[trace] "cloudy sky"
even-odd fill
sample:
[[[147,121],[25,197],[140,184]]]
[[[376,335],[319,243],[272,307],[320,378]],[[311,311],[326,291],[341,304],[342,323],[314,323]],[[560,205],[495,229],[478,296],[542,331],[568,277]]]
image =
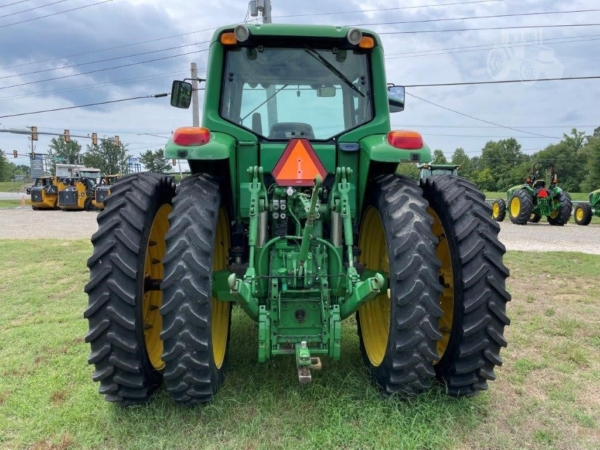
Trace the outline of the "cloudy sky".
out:
[[[243,22],[247,17],[247,0],[214,1],[154,0],[0,0],[0,116],[168,92],[172,79],[187,77],[192,60],[202,69],[206,64],[206,43],[216,26]],[[600,3],[596,0],[498,0],[494,1],[454,0],[322,0],[315,2],[273,1],[273,22],[342,25],[362,25],[382,34],[385,47],[388,82],[406,85],[531,78],[589,76],[600,75]],[[456,147],[463,147],[471,157],[478,154],[487,141],[516,136],[527,154],[542,148],[576,127],[589,133],[600,124],[600,79],[593,80],[448,87],[409,87],[405,112],[392,115],[394,128],[420,130],[431,148],[441,148],[449,158]],[[36,125],[40,132],[61,132],[66,128],[74,135],[119,136],[133,154],[162,147],[171,131],[180,126],[191,125],[192,112],[171,108],[167,97],[48,113],[0,119],[0,130]],[[12,149],[26,154],[29,143],[27,136],[0,132],[0,146],[13,162],[28,164],[27,158],[12,159]],[[582,26],[440,32],[468,28],[501,28],[528,25],[576,25]],[[485,16],[583,10],[578,13],[481,18]],[[487,121],[528,132],[500,128],[441,108],[445,107]],[[40,135],[36,152],[45,152],[51,137]],[[90,139],[78,139],[85,146]]]

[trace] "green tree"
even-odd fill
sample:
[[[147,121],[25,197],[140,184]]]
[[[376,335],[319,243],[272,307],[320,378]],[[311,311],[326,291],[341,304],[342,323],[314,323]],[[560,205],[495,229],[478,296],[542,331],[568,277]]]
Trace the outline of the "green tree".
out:
[[[49,147],[49,154],[56,158],[61,158],[60,162],[68,164],[78,164],[80,161],[81,145],[77,141],[72,139],[67,143],[62,136],[52,138]]]
[[[526,168],[530,158],[521,151],[521,146],[516,139],[510,138],[495,142],[491,141],[487,142],[482,151],[482,153],[477,162],[477,172],[488,169],[491,176],[494,181],[494,187],[488,189],[494,191],[503,191],[514,185],[523,183],[527,175]],[[487,175],[474,175],[473,182],[477,179],[487,179]]]
[[[447,164],[447,160],[442,150],[438,149],[437,149],[433,151],[433,156],[432,163],[435,164]]]
[[[473,171],[473,164],[471,160],[468,156],[463,148],[457,148],[454,152],[452,156],[451,163],[455,164],[460,166],[459,171],[459,176],[470,179],[472,175]]]
[[[399,174],[405,175],[415,180],[418,180],[419,176],[419,170],[416,165],[417,164],[409,163],[402,163],[404,164],[399,164],[397,170],[395,171]]]
[[[127,165],[128,159],[132,156],[127,153],[126,145],[120,142],[118,146],[112,141],[102,139],[99,145],[88,145],[86,153],[83,156],[83,162],[86,167],[95,168],[99,168],[103,174],[114,174],[127,172]]]
[[[9,162],[4,153],[0,148],[0,181],[10,181],[13,175],[15,167],[13,163]]]
[[[587,163],[587,167],[588,171],[586,177],[581,184],[581,190],[584,192],[590,192],[600,188],[600,127],[597,129],[599,133],[598,137],[593,137],[589,139],[585,149],[588,156]]]
[[[497,184],[492,172],[489,168],[485,168],[474,173],[471,180],[477,185],[480,190],[485,191],[495,191]]]
[[[172,166],[166,158],[165,158],[163,149],[159,149],[152,151],[153,150],[148,150],[140,154],[139,158],[140,162],[144,165],[147,171],[155,173],[165,173],[169,172],[172,168]]]

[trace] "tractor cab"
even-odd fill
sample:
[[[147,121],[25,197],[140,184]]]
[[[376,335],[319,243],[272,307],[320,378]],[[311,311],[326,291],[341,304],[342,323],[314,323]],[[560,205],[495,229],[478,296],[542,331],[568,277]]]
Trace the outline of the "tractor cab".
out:
[[[450,164],[439,164],[427,163],[425,164],[418,164],[417,167],[419,170],[419,178],[422,179],[433,176],[439,175],[443,175],[458,176],[458,170],[460,167],[460,165]]]

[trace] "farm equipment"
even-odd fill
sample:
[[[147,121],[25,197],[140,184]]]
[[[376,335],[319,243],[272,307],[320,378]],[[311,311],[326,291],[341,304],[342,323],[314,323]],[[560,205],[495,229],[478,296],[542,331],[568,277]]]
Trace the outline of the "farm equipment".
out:
[[[63,210],[91,210],[93,206],[92,201],[94,197],[94,193],[97,179],[92,173],[85,173],[86,176],[82,176],[69,178],[65,178],[64,182],[65,188],[60,190],[58,194],[58,207]]]
[[[527,177],[525,184],[512,187],[507,191],[507,203],[502,199],[495,200],[492,205],[492,218],[500,223],[505,219],[508,204],[509,217],[514,224],[524,225],[528,222],[538,223],[544,215],[550,225],[562,226],[568,222],[572,211],[572,203],[568,192],[558,186],[558,178],[553,165],[549,165],[550,173],[550,180],[547,188],[545,179],[540,177],[540,172],[535,168],[540,162],[532,164],[531,175]]]
[[[360,351],[372,378],[385,394],[408,396],[427,390],[436,377],[452,396],[472,396],[487,388],[487,381],[495,379],[494,367],[501,364],[500,349],[508,344],[502,334],[509,323],[505,310],[510,297],[504,285],[509,273],[502,260],[505,249],[498,239],[499,226],[489,218],[490,208],[474,185],[455,176],[433,175],[417,183],[394,172],[400,162],[428,162],[432,157],[419,132],[390,130],[390,114],[404,109],[404,88],[386,83],[384,54],[379,36],[369,30],[346,27],[266,24],[222,27],[214,33],[210,47],[202,126],[177,128],[165,149],[166,158],[187,159],[192,173],[176,188],[172,177],[144,172],[123,177],[113,185],[104,210],[98,216],[98,230],[92,237],[94,252],[89,259],[88,306],[84,314],[89,323],[90,364],[95,366],[94,378],[106,400],[126,405],[147,401],[163,381],[173,400],[187,405],[211,401],[223,381],[227,362],[233,304],[257,323],[256,359],[261,363],[280,357],[295,358],[298,380],[305,384],[330,361],[341,359],[342,320],[356,315]],[[188,109],[193,92],[190,82],[173,82],[171,106]]]
[[[589,194],[589,203],[577,203],[574,209],[574,218],[575,222],[579,225],[587,225],[590,223],[593,216],[600,217],[600,189],[594,191]]]
[[[104,209],[104,201],[110,193],[111,186],[121,177],[120,173],[119,175],[108,175],[101,177],[99,182],[96,186],[94,190],[94,196],[92,200],[92,206],[99,210]]]
[[[57,209],[58,194],[60,179],[55,176],[44,176],[36,179],[34,184],[25,191],[29,194],[31,199],[32,210]]]
[[[450,164],[439,164],[427,163],[425,164],[418,164],[417,167],[420,170],[419,175],[419,179],[423,179],[431,176],[440,175],[458,176],[458,170],[460,167],[460,165]]]

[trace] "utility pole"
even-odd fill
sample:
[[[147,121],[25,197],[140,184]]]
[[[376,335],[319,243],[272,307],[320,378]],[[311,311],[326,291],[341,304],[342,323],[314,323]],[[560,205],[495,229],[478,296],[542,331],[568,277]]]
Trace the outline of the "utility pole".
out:
[[[193,127],[199,127],[199,110],[198,91],[199,85],[198,80],[197,65],[194,61],[191,64],[192,96],[192,101],[193,123]]]

